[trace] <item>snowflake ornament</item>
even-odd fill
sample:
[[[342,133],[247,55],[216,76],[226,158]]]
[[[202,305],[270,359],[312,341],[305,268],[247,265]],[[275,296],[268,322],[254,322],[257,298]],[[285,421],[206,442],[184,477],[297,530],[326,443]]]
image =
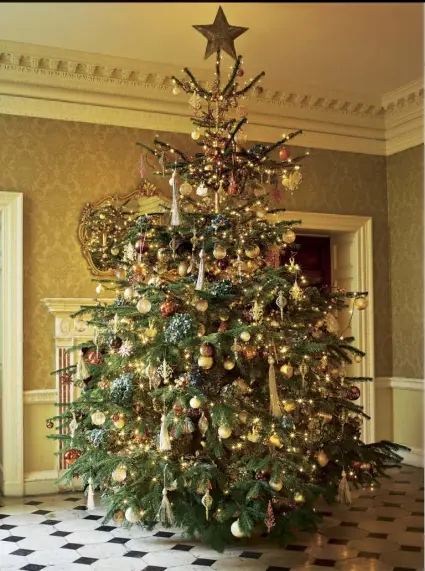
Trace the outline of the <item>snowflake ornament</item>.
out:
[[[126,261],[133,262],[136,258],[136,251],[134,247],[131,243],[128,243],[124,248],[124,260]]]
[[[122,344],[118,351],[121,357],[129,357],[131,354],[133,347],[133,345],[131,341],[127,340],[125,340]]]

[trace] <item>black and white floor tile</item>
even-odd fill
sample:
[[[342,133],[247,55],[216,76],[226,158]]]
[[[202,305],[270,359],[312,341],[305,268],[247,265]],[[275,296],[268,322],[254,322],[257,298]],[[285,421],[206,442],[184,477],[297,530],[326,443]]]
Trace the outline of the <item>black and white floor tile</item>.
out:
[[[0,498],[0,570],[53,571],[200,571],[315,571],[424,571],[424,518],[423,470],[406,466],[399,470],[390,470],[391,479],[383,481],[381,489],[354,491],[352,506],[320,506],[324,517],[318,533],[299,532],[292,544],[283,549],[252,540],[218,553],[198,542],[186,540],[178,530],[155,530],[150,532],[137,528],[126,530],[114,524],[102,525],[102,508],[86,512],[84,497],[80,494],[63,494],[20,499]]]

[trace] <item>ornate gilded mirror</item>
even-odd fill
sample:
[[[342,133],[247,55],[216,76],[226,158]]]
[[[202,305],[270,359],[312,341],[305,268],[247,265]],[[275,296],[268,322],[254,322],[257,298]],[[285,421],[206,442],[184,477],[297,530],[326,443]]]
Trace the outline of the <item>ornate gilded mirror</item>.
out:
[[[115,268],[114,257],[118,252],[116,245],[124,236],[134,220],[143,214],[158,214],[158,224],[164,223],[164,218],[167,207],[170,202],[168,198],[159,195],[154,185],[147,181],[143,181],[136,190],[124,196],[109,196],[94,204],[87,203],[81,214],[78,229],[78,235],[81,246],[82,253],[92,274],[96,276],[109,277],[113,274]]]

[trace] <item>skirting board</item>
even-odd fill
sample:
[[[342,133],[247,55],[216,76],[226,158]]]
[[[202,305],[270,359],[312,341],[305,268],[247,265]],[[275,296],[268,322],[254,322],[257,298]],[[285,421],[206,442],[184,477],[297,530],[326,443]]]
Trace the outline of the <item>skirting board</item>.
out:
[[[410,452],[400,452],[400,454],[404,459],[403,464],[417,467],[424,468],[424,451],[416,448],[412,448]]]
[[[68,486],[62,483],[59,487],[56,483],[60,475],[56,470],[51,470],[49,471],[36,471],[25,474],[24,485],[24,495],[28,496],[50,494],[54,494],[62,492],[74,492],[82,490],[82,485],[80,479],[74,479],[73,486]]]

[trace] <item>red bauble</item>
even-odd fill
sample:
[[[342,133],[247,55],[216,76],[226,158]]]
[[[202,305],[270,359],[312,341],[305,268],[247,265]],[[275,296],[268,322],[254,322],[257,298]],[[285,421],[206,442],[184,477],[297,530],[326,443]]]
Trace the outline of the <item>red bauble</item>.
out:
[[[177,306],[176,305],[173,301],[169,300],[167,300],[160,304],[160,311],[163,317],[167,317],[173,314],[177,310]]]
[[[224,270],[228,268],[229,264],[229,260],[226,258],[222,259],[217,261],[217,266],[222,270]]]
[[[118,422],[120,418],[118,414],[113,414],[111,418],[113,422]]]
[[[356,470],[360,469],[361,463],[362,462],[354,462],[352,467],[353,467],[354,470]]]
[[[87,360],[89,364],[93,365],[97,365],[101,364],[103,358],[100,352],[92,351],[90,351],[87,355]]]
[[[238,77],[242,77],[244,74],[244,70],[241,68],[240,67],[237,71],[237,75]]]
[[[135,244],[135,249],[137,253],[142,254],[148,251],[149,250],[149,246],[144,238],[140,238],[142,239],[138,239]]]
[[[68,465],[72,465],[81,455],[81,451],[80,451],[76,449],[69,449],[64,455],[64,459],[66,464]]]
[[[242,352],[244,357],[248,360],[252,360],[256,357],[257,353],[256,349],[254,347],[250,346],[246,347],[245,347]]]
[[[227,322],[223,321],[222,321],[219,326],[218,328],[218,332],[226,332],[228,330],[228,326]]]
[[[284,147],[279,150],[279,156],[281,160],[286,160],[288,159],[290,155],[289,150],[285,147]]]
[[[360,398],[361,392],[359,388],[355,386],[352,386],[347,392],[346,398],[353,401],[357,400]]]
[[[214,347],[212,344],[208,343],[205,343],[201,345],[200,349],[200,353],[202,356],[211,357],[214,355]]]

